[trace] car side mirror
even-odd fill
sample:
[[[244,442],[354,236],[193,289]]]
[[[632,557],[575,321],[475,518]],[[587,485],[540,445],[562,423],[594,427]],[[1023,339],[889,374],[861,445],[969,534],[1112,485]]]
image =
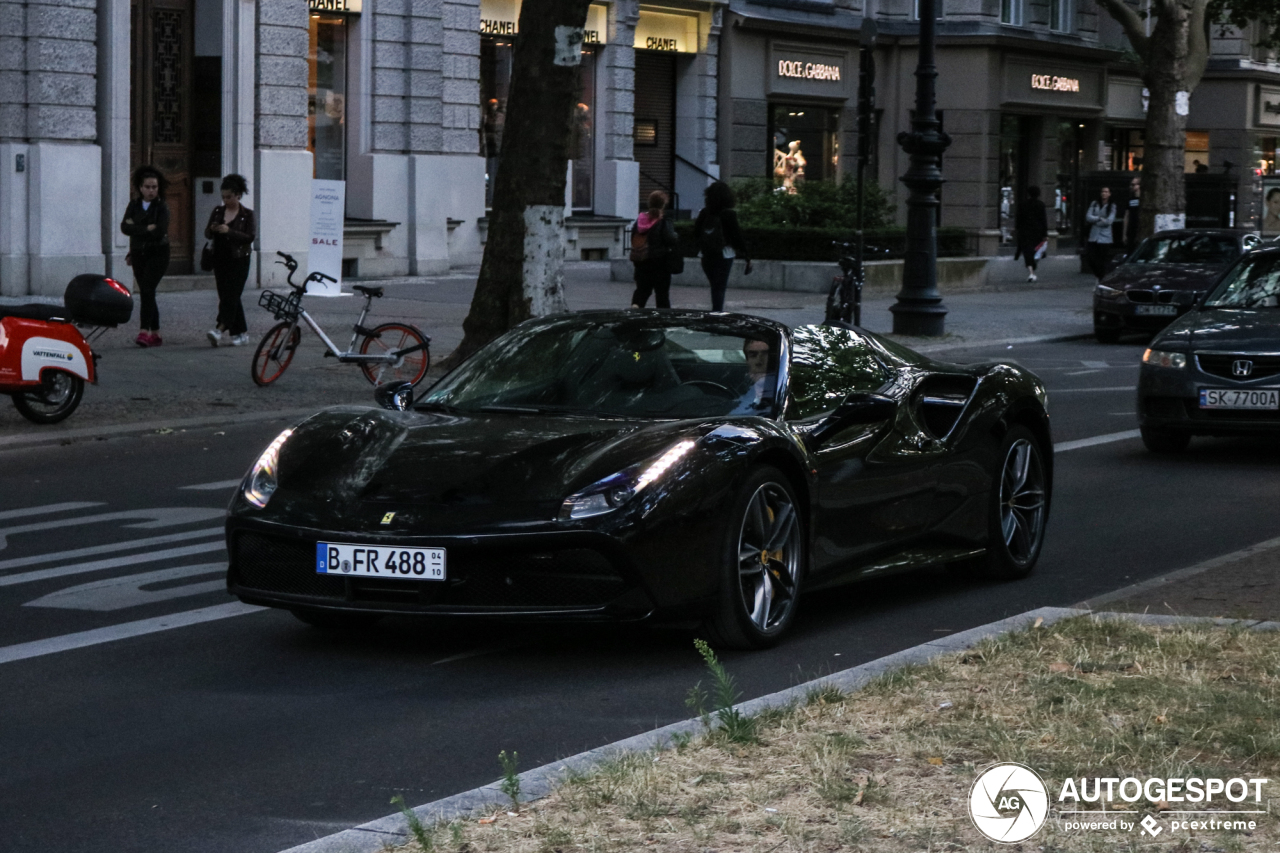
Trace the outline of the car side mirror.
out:
[[[413,402],[413,383],[406,381],[394,381],[378,385],[374,391],[375,400],[379,406],[385,409],[396,411],[403,411],[409,409]]]
[[[850,426],[884,422],[893,417],[897,409],[898,402],[884,395],[865,393],[853,393],[846,397],[831,415],[824,419],[809,435],[810,442],[815,448],[840,431]]]

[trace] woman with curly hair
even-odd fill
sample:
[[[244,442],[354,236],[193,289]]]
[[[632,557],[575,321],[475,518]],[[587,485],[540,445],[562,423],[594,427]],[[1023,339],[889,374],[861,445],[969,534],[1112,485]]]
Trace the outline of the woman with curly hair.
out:
[[[205,236],[212,241],[215,280],[219,301],[219,305],[215,328],[206,333],[210,343],[216,347],[226,337],[230,345],[239,346],[248,342],[247,325],[241,299],[250,268],[253,242],[256,236],[254,212],[240,203],[241,199],[249,190],[244,176],[232,173],[224,177],[221,183],[222,204],[213,210],[205,231]]]
[[[746,261],[744,274],[751,274],[752,264],[747,251],[734,207],[736,200],[730,185],[716,180],[704,190],[704,206],[695,223],[697,244],[702,257],[701,264],[710,284],[712,311],[723,311],[727,284],[735,258],[741,257]]]
[[[140,295],[140,331],[135,341],[141,347],[161,346],[162,341],[159,335],[159,316],[156,294],[157,288],[169,265],[170,251],[168,232],[170,213],[164,198],[167,181],[163,174],[153,166],[143,165],[133,172],[131,182],[136,195],[128,204],[120,226],[121,231],[129,237],[129,251],[125,261],[132,266],[137,290]]]

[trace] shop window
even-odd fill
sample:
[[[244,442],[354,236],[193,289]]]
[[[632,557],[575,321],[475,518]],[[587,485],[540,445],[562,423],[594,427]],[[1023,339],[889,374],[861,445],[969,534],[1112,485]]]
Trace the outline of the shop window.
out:
[[[1031,119],[1025,116],[1003,115],[1001,119],[1000,154],[999,175],[1000,179],[997,217],[1002,243],[1011,244],[1014,239],[1014,225],[1016,218],[1017,205],[1025,196],[1029,175],[1030,161]]]
[[[1022,26],[1023,22],[1023,0],[1001,0],[1001,23],[1016,26]]]
[[[480,146],[486,162],[485,196],[487,209],[492,207],[494,181],[497,171],[512,77],[514,43],[512,38],[483,36],[481,40],[480,88],[481,110]],[[594,172],[595,54],[593,50],[583,50],[579,73],[578,98],[574,106],[572,134],[570,142],[570,158],[573,164],[571,196],[573,210],[588,211],[593,208]]]
[[[791,105],[773,104],[770,113],[773,149],[770,169],[775,185],[794,193],[805,180],[831,181],[838,177],[839,144],[838,134],[839,110],[811,105]]]
[[[1277,137],[1264,137],[1258,139],[1255,149],[1255,166],[1258,175],[1277,175],[1276,165]]]
[[[1185,135],[1184,172],[1189,173],[1205,173],[1209,171],[1209,153],[1210,149],[1208,132],[1192,131],[1187,131]]]
[[[346,130],[345,117],[345,103],[347,95],[347,56],[348,20],[345,16],[312,14],[310,18],[310,40],[308,90],[308,148],[313,154],[314,178],[345,181]]]
[[[1069,32],[1073,30],[1072,21],[1072,0],[1049,0],[1049,26],[1052,31],[1061,32]]]
[[[1079,184],[1081,163],[1083,156],[1085,125],[1070,120],[1059,120],[1058,125],[1058,168],[1053,198],[1044,200],[1052,205],[1049,222],[1050,226],[1064,236],[1073,232],[1075,217],[1076,196]]]
[[[1130,128],[1113,128],[1109,129],[1099,168],[1103,170],[1120,171],[1141,171],[1143,162],[1145,134],[1143,130]]]

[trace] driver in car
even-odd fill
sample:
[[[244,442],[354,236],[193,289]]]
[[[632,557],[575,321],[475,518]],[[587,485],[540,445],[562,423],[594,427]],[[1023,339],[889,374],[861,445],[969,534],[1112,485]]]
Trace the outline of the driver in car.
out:
[[[765,414],[771,410],[777,382],[776,373],[769,371],[771,350],[770,344],[764,340],[748,338],[743,345],[747,371],[746,380],[748,386],[738,399],[736,404],[730,414]]]

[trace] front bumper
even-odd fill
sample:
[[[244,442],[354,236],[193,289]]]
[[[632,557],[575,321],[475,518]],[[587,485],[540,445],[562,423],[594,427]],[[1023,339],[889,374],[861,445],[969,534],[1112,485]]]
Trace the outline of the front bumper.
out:
[[[1139,375],[1137,402],[1139,425],[1144,428],[1195,435],[1212,436],[1269,433],[1280,433],[1280,411],[1201,409],[1199,405],[1199,389],[1204,388],[1237,388],[1243,390],[1268,390],[1280,387],[1276,376],[1245,383],[1230,382],[1198,370],[1194,358],[1186,368],[1178,369],[1142,366]]]
[[[1095,294],[1093,301],[1093,315],[1095,328],[1111,330],[1159,331],[1191,310],[1191,305],[1173,304],[1169,303],[1163,304],[1142,305],[1131,302],[1124,296],[1114,299],[1102,299]],[[1138,310],[1143,307],[1148,308],[1175,309],[1175,313],[1167,314],[1139,314]]]
[[[246,603],[290,609],[305,608],[377,613],[570,621],[634,621],[648,618],[655,609],[648,582],[617,539],[603,533],[588,531],[542,532],[478,536],[396,537],[396,545],[446,548],[447,580],[438,582],[317,574],[315,554],[317,541],[371,541],[385,538],[307,529],[232,518],[227,525],[229,555],[228,590]]]

